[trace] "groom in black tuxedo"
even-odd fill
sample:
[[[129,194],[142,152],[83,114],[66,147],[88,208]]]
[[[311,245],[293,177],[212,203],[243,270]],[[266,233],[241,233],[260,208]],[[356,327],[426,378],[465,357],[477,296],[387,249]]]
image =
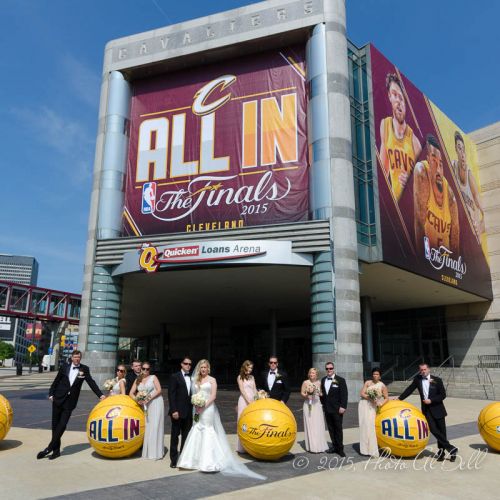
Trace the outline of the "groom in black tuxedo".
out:
[[[280,401],[286,404],[290,395],[290,390],[288,384],[287,375],[284,371],[278,370],[278,358],[275,356],[271,356],[268,363],[269,369],[261,373],[260,387],[268,393],[270,398]]]
[[[321,390],[322,396],[320,397],[328,429],[332,444],[331,448],[327,450],[327,453],[337,453],[340,457],[345,457],[343,442],[343,416],[347,408],[348,400],[348,392],[345,379],[335,374],[333,361],[325,364],[327,375],[321,379]]]
[[[170,379],[168,385],[169,413],[171,420],[170,459],[171,459],[170,468],[176,468],[179,454],[178,448],[179,434],[181,435],[181,446],[180,451],[182,452],[186,439],[192,425],[191,381],[190,372],[192,366],[192,362],[190,358],[186,357],[181,361],[181,370],[173,374]]]
[[[41,459],[52,453],[49,458],[51,460],[58,458],[60,454],[61,439],[73,410],[77,405],[84,379],[93,391],[101,400],[105,398],[93,378],[91,377],[89,367],[80,363],[82,355],[80,351],[76,350],[72,352],[71,363],[66,364],[61,367],[49,390],[49,398],[52,402],[52,437],[51,441],[47,447],[37,454],[37,459]]]
[[[443,401],[446,397],[446,392],[441,378],[435,376],[431,376],[429,366],[425,363],[419,365],[419,374],[413,380],[409,387],[399,396],[398,400],[405,400],[416,388],[420,395],[422,412],[426,418],[431,432],[437,440],[438,444],[438,453],[435,455],[438,461],[444,461],[445,450],[449,451],[450,455],[450,461],[455,462],[458,449],[447,440],[447,434],[445,420],[447,413]]]

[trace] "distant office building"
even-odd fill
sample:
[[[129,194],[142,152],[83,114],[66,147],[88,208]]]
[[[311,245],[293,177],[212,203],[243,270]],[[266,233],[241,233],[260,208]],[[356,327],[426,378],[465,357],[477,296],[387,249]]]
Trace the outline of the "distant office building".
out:
[[[36,285],[38,276],[38,263],[35,257],[0,254],[0,280],[14,282],[26,285]]]

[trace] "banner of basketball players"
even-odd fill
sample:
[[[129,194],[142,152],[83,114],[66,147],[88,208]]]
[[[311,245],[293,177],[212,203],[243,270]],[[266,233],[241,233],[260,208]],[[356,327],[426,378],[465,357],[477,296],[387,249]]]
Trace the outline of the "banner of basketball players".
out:
[[[123,228],[123,235],[143,235],[239,228],[245,226],[308,220],[308,162],[306,110],[305,52],[303,47],[292,47],[166,74],[133,82],[131,117]]]
[[[478,172],[476,147],[472,141],[375,48],[370,46],[374,115],[378,169],[378,180],[383,253],[385,262],[487,298],[492,298],[491,280],[487,255],[484,215]]]

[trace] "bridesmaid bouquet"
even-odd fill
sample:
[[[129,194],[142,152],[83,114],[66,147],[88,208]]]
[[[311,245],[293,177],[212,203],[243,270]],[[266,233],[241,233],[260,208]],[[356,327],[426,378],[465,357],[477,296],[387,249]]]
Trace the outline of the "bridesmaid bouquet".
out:
[[[254,397],[255,402],[257,400],[269,398],[269,396],[267,392],[263,390],[258,390]]]
[[[103,387],[106,391],[111,391],[114,386],[118,380],[115,378],[111,379],[108,379],[104,382]]]
[[[149,401],[150,395],[150,391],[146,390],[141,390],[136,393],[136,401],[138,402],[142,402],[146,403]],[[145,403],[143,407],[145,415],[147,416],[147,406]]]
[[[308,393],[308,405],[309,415],[311,415],[313,402],[313,398],[314,396],[319,394],[319,390],[318,387],[314,384],[310,382],[309,381],[305,388],[307,395]]]
[[[200,417],[199,413],[201,408],[205,408],[207,400],[206,401],[205,397],[202,392],[198,392],[191,397],[191,403],[193,404],[195,413],[193,418],[194,422],[198,422]]]
[[[372,403],[376,405],[378,398],[379,400],[382,396],[381,392],[376,388],[372,387],[370,387],[366,389],[366,393]],[[379,412],[379,408],[377,405],[377,413]]]

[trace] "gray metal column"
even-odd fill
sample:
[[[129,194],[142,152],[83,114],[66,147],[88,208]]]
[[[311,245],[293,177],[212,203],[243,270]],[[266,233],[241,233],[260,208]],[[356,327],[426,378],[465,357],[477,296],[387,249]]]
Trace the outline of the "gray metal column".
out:
[[[335,357],[336,371],[346,378],[349,390],[349,399],[355,401],[359,399],[359,393],[363,380],[362,349],[360,313],[358,259],[353,168],[352,161],[351,125],[346,27],[345,0],[331,0],[324,3],[326,26],[326,53],[329,119],[331,183],[333,252],[335,275],[335,319],[337,340]]]
[[[94,266],[95,245],[98,239],[116,237],[120,235],[124,195],[124,182],[126,170],[126,157],[128,145],[127,122],[129,120],[131,91],[128,83],[120,72],[115,71],[103,76],[99,116],[99,124],[94,167],[94,178],[89,223],[85,268],[79,343],[85,352],[85,363],[91,366],[93,375],[99,383],[114,373],[118,340],[118,326],[121,297],[121,280],[111,277],[111,266]]]
[[[331,219],[332,212],[330,160],[330,146],[326,55],[326,31],[324,23],[314,27],[312,35],[307,44],[307,79],[310,90],[308,109],[308,141],[311,154],[310,183],[310,203],[312,218],[317,219]],[[314,263],[311,273],[311,319],[312,365],[322,370],[325,361],[332,360],[335,349],[335,330],[334,267],[332,251],[314,254]],[[333,248],[331,235],[329,237]]]

